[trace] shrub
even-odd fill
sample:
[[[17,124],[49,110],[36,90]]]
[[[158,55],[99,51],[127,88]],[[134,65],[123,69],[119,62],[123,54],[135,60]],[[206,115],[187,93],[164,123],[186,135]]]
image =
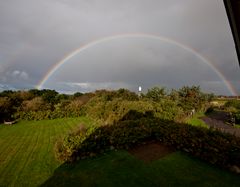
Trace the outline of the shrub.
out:
[[[186,152],[199,158],[214,164],[224,167],[230,167],[231,165],[235,165],[239,166],[240,160],[239,154],[240,152],[240,139],[232,135],[222,133],[222,132],[215,130],[196,127],[165,120],[143,118],[139,120],[120,121],[116,124],[98,127],[91,130],[91,133],[81,133],[78,135],[71,135],[64,138],[62,144],[58,142],[58,154],[63,155],[59,157],[62,161],[72,162],[80,158],[85,158],[110,149],[127,149],[136,144],[149,139],[154,139],[164,143],[165,144],[173,146],[178,149]],[[86,132],[90,132],[88,129]]]
[[[31,100],[29,100],[23,101],[21,108],[21,110],[26,111],[24,112],[35,111],[41,111],[50,109],[50,108],[49,104],[44,101],[41,97],[36,97]]]
[[[167,99],[162,99],[161,101],[157,102],[152,101],[147,99],[136,101],[123,100],[120,98],[116,98],[112,100],[109,101],[102,97],[94,97],[86,104],[84,108],[87,116],[106,124],[110,124],[115,123],[123,118],[124,118],[125,115],[129,113],[129,111],[134,111],[142,113],[144,115],[149,112],[153,114],[153,116],[158,118],[171,120],[175,120],[180,119],[183,113],[183,112],[180,107],[178,107],[176,103],[174,101]],[[137,116],[135,116],[135,119],[137,119]]]
[[[214,111],[214,107],[210,106],[212,107],[210,107],[206,110],[205,114],[209,114],[213,112]]]
[[[233,114],[234,118],[235,118],[235,122],[236,124],[240,124],[240,112],[237,112]]]
[[[53,119],[51,118],[52,114],[52,111],[50,110],[47,110],[43,111],[30,111],[26,112],[24,111],[20,111],[14,114],[14,117],[17,118],[27,120],[38,120],[36,121],[46,119]]]
[[[166,93],[165,88],[161,88],[156,86],[150,89],[148,89],[148,91],[145,96],[147,98],[148,98],[153,101],[158,102],[165,97],[166,97]]]
[[[10,98],[6,97],[0,97],[0,123],[4,121],[4,120],[8,120],[11,119],[11,115],[15,112],[15,109],[13,107],[13,103]]]
[[[75,153],[82,149],[83,145],[83,142],[87,139],[90,134],[94,132],[95,128],[93,125],[91,128],[86,129],[85,126],[86,125],[81,124],[76,128],[69,132],[69,133],[66,137],[62,137],[58,139],[56,143],[54,148],[55,150],[55,155],[58,160],[65,161],[72,161],[76,159],[75,155],[77,154]]]
[[[226,102],[224,106],[227,107],[233,107],[237,109],[240,109],[240,100],[236,100],[234,99],[232,100],[231,100],[227,102]]]

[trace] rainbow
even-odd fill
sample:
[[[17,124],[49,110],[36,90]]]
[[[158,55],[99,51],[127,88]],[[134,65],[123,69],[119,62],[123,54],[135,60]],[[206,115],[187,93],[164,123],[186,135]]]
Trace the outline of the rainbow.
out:
[[[218,76],[227,88],[232,95],[237,95],[237,93],[235,89],[231,84],[225,77],[221,71],[209,60],[205,57],[203,56],[194,49],[184,44],[170,38],[152,34],[140,33],[132,33],[130,34],[120,34],[97,39],[86,44],[76,49],[65,56],[51,68],[50,69],[37,85],[36,88],[38,89],[42,89],[44,85],[53,74],[62,66],[69,60],[76,55],[88,49],[101,43],[108,42],[112,41],[113,40],[124,38],[145,38],[157,40],[171,44],[179,47],[193,54],[204,63],[208,65]]]

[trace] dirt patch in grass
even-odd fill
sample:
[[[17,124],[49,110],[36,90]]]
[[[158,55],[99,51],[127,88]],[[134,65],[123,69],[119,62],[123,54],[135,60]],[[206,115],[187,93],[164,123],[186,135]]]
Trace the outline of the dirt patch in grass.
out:
[[[144,144],[140,145],[137,146],[129,150],[129,153],[133,155],[137,158],[144,161],[144,162],[148,163],[159,159],[166,156],[167,155],[175,151],[173,148],[162,144],[163,143],[152,141],[150,142],[145,142]]]

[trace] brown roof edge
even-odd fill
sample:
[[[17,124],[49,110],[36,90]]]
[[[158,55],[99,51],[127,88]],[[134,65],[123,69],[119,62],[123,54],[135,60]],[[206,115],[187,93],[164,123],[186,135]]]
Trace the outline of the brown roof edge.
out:
[[[240,0],[223,0],[224,2],[225,7],[229,21],[233,36],[234,42],[235,42],[235,46],[238,58],[239,64],[240,66]]]

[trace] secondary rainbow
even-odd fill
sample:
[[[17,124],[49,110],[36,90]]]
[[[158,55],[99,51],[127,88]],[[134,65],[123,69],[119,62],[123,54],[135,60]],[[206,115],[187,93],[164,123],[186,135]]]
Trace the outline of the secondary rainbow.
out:
[[[162,42],[165,42],[179,47],[193,54],[198,58],[204,63],[208,65],[218,76],[225,85],[229,91],[232,95],[237,95],[237,93],[235,89],[231,84],[231,83],[227,81],[223,74],[212,62],[192,48],[184,44],[170,38],[152,34],[142,33],[132,33],[128,34],[120,34],[106,37],[95,40],[88,43],[76,49],[65,56],[51,68],[50,69],[37,85],[36,88],[38,89],[42,89],[44,85],[53,74],[62,66],[66,63],[73,57],[78,54],[88,49],[101,43],[108,42],[112,41],[113,40],[124,38],[146,38],[150,39],[159,40]]]

